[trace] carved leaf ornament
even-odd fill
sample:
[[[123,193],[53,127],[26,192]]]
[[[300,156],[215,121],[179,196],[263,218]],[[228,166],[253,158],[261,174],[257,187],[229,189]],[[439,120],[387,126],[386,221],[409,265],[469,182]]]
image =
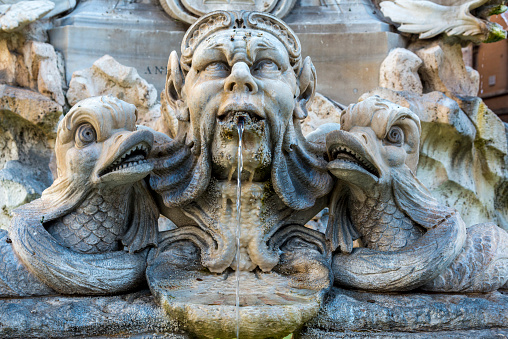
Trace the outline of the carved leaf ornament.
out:
[[[241,11],[239,10],[262,12],[268,13],[277,17],[282,18],[288,14],[295,5],[296,0],[160,0],[161,5],[168,15],[176,19],[189,24],[196,22],[198,18],[206,14],[217,10],[232,11]]]

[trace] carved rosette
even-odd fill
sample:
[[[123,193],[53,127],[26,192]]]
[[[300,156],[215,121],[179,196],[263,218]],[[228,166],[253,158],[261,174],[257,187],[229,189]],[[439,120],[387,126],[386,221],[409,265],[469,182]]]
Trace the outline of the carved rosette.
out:
[[[172,18],[191,24],[195,22],[200,17],[208,13],[219,10],[228,11],[251,11],[267,13],[279,18],[285,17],[291,10],[294,6],[296,0],[159,0],[163,8]]]

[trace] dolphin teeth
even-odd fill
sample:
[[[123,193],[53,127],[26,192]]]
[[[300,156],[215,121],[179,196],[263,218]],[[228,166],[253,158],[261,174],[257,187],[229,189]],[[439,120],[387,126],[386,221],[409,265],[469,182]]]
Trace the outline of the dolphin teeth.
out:
[[[128,150],[104,170],[100,176],[107,174],[111,172],[118,171],[130,167],[149,162],[145,158],[149,152],[148,147],[144,144],[139,144],[134,146]],[[129,161],[129,156],[134,156]],[[139,154],[140,151],[143,154]]]
[[[379,177],[378,171],[373,164],[372,164],[356,152],[344,146],[338,146],[332,154],[332,159],[339,159],[339,155],[344,153],[350,156],[351,158],[344,157],[340,157],[340,160],[343,161],[359,165],[368,171],[375,176]]]

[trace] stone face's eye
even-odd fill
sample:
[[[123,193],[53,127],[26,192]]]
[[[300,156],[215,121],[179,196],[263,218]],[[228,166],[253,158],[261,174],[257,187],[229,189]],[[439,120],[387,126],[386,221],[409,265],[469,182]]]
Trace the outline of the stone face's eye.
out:
[[[92,125],[88,123],[84,123],[78,127],[75,133],[75,142],[78,147],[84,147],[91,143],[95,142],[96,140],[96,132]]]
[[[230,67],[226,64],[224,62],[216,61],[218,62],[213,62],[209,64],[205,67],[204,71],[210,73],[222,74],[226,75],[229,74],[230,70]]]
[[[404,140],[404,133],[402,129],[400,127],[396,126],[392,126],[388,132],[386,138],[387,141],[398,146],[402,145],[402,144]]]
[[[253,67],[253,73],[256,74],[279,72],[280,70],[279,66],[274,62],[270,60],[265,60],[258,61]]]

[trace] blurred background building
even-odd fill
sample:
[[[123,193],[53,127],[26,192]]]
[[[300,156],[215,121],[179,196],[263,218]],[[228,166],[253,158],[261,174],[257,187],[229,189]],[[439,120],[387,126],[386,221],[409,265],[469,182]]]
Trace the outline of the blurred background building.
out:
[[[495,43],[483,44],[473,47],[470,59],[472,62],[472,67],[478,71],[480,75],[480,91],[479,95],[491,110],[492,109],[503,121],[508,122],[508,40],[503,40]],[[501,15],[493,16],[489,20],[495,22],[501,25],[506,29],[508,28],[508,12]],[[467,51],[465,57],[467,59]]]

